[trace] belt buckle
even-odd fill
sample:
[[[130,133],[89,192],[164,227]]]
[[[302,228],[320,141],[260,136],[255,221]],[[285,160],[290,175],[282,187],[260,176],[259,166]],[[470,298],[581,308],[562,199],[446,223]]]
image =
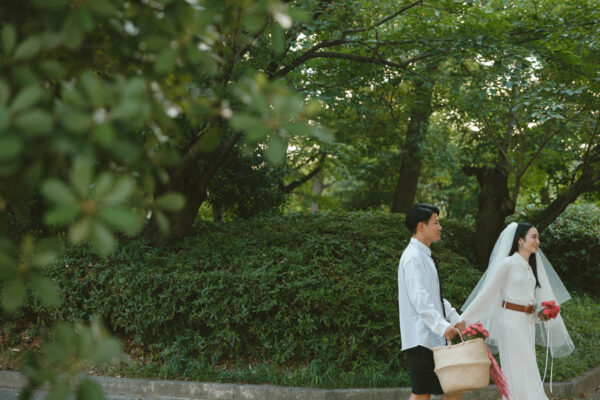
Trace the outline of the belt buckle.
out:
[[[531,314],[535,312],[536,308],[536,306],[534,305],[527,305],[526,308],[526,312],[527,314]]]

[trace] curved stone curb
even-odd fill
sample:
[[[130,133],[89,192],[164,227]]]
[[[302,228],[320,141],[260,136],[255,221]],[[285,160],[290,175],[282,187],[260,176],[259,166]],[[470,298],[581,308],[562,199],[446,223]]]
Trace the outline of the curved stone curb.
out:
[[[131,398],[160,399],[236,400],[404,400],[410,397],[411,388],[360,389],[323,389],[287,387],[268,385],[250,385],[192,382],[184,381],[139,379],[101,377],[92,377],[102,388],[107,396],[131,396]],[[578,397],[584,393],[592,391],[600,385],[600,365],[568,382],[553,383],[553,392],[549,394],[549,383],[545,384],[546,391],[551,398],[569,398]],[[0,388],[19,389],[25,384],[25,379],[19,372],[0,371]],[[484,389],[468,393],[462,397],[466,400],[496,400],[499,395],[495,386],[491,385]],[[432,396],[433,399],[441,399],[443,396]]]

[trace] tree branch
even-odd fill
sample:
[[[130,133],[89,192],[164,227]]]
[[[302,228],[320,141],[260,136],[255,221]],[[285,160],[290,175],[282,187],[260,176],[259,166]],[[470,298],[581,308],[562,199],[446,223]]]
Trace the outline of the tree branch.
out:
[[[433,56],[439,54],[433,51],[428,51],[412,58],[401,63],[392,61],[379,57],[377,58],[357,55],[348,53],[323,51],[319,52],[306,53],[295,60],[289,65],[279,71],[274,75],[277,77],[281,77],[286,75],[303,63],[310,59],[317,58],[331,58],[344,59],[356,62],[369,63],[401,69],[406,69],[410,64]]]
[[[342,32],[344,36],[349,34],[358,33],[370,30],[375,28],[385,23],[399,15],[410,9],[422,4],[424,0],[419,0],[415,2],[404,7],[398,11],[390,15],[375,23],[373,26],[353,29],[349,29]]]
[[[318,174],[322,169],[325,160],[327,156],[327,153],[323,153],[320,158],[315,168],[308,174],[297,180],[290,183],[286,185],[280,184],[280,189],[285,193],[291,193],[295,189],[309,180]]]

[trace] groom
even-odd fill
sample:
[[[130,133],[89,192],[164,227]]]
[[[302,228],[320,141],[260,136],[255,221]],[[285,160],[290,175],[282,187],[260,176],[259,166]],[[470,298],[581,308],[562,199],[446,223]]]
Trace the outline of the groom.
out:
[[[402,348],[406,355],[408,363],[412,389],[411,400],[428,400],[431,394],[444,394],[434,369],[433,348],[444,345],[456,335],[456,329],[464,330],[465,324],[456,311],[447,300],[442,299],[440,282],[436,263],[431,255],[430,244],[440,241],[442,228],[439,222],[439,208],[426,204],[415,204],[406,214],[406,225],[412,234],[412,238],[401,256],[398,271],[399,307]],[[443,396],[448,400],[460,400],[461,394]]]

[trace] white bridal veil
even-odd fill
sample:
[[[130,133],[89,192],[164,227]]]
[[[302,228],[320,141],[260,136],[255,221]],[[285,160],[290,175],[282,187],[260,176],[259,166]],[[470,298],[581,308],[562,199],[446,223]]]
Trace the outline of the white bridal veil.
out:
[[[574,349],[574,345],[570,338],[560,313],[557,318],[544,322],[540,321],[534,313],[536,332],[536,344],[549,348],[553,357],[562,357],[570,354]],[[535,292],[538,309],[543,301],[555,300],[560,306],[571,298],[564,285],[548,260],[539,248],[536,254],[537,275],[540,286]],[[509,256],[518,223],[512,222],[501,233],[494,247],[489,261],[488,268],[461,309],[465,310],[485,285],[487,280],[494,275],[495,270],[499,267],[500,261]],[[501,309],[502,298],[499,292],[479,314],[473,316],[473,320],[480,321],[490,334],[486,341],[491,349],[495,354],[498,350],[498,336],[501,332],[498,328],[497,324]]]

